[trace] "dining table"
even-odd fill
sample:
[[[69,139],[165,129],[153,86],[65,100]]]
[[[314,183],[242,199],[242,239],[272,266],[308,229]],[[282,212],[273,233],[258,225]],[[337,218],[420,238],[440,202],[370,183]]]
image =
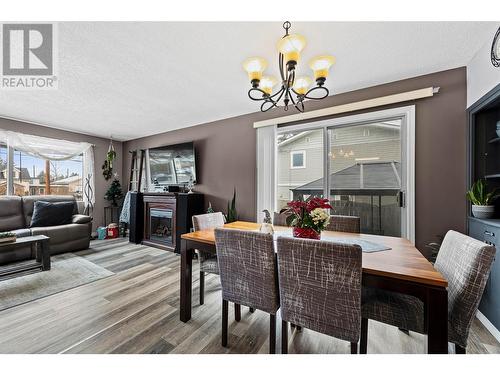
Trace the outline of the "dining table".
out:
[[[321,240],[337,240],[347,242],[364,242],[382,246],[385,250],[362,252],[362,286],[367,287],[379,288],[385,290],[414,296],[418,298],[424,303],[425,321],[425,326],[427,333],[427,353],[443,354],[448,353],[448,302],[447,281],[409,240],[404,238],[376,235],[327,231],[322,231]],[[212,254],[216,254],[214,229],[186,233],[181,236],[180,303],[180,318],[181,322],[188,322],[191,318],[192,302],[192,261],[195,250]],[[251,222],[237,221],[223,225],[224,228],[250,231],[260,231],[261,224]],[[287,227],[274,226],[275,236],[290,236],[292,229]]]

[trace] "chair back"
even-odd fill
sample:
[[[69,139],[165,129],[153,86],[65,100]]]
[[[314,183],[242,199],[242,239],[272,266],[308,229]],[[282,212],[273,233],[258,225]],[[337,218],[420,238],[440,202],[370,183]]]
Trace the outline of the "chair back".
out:
[[[485,287],[496,251],[494,247],[455,231],[449,230],[446,235],[440,248],[436,261],[435,266],[448,281],[448,309],[449,327],[453,331],[449,333],[450,337],[460,345],[466,347],[470,327],[475,315]]]
[[[206,230],[212,229],[218,227],[222,227],[225,223],[224,215],[220,212],[211,213],[198,215],[193,215],[192,218],[193,227],[195,231]]]
[[[288,322],[353,343],[359,340],[361,326],[361,289],[362,267],[362,249],[357,245],[351,245],[325,241],[279,237],[277,241],[279,283],[282,319]]]
[[[288,216],[287,214],[274,212],[273,215],[273,225],[278,226],[288,226],[286,220]]]
[[[332,215],[331,214],[329,223],[325,230],[334,231],[354,233],[360,233],[360,218],[356,216]]]
[[[256,232],[216,228],[215,233],[216,246],[222,290],[222,299],[261,310],[274,315],[279,307],[279,297],[277,283],[277,268],[272,235]]]

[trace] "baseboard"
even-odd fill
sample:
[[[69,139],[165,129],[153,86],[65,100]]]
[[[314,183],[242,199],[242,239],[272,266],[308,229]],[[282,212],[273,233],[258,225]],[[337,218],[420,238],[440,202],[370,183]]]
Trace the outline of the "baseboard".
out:
[[[478,309],[476,315],[478,319],[485,327],[495,338],[500,344],[500,331],[482,314]]]

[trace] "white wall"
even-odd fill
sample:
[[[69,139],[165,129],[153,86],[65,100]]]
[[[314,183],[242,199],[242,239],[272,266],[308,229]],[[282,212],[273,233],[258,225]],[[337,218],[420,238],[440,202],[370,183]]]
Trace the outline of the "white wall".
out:
[[[497,68],[492,65],[490,56],[492,43],[496,30],[496,28],[491,32],[491,36],[468,64],[467,67],[467,107],[469,107],[485,94],[497,85],[500,84],[500,68]]]

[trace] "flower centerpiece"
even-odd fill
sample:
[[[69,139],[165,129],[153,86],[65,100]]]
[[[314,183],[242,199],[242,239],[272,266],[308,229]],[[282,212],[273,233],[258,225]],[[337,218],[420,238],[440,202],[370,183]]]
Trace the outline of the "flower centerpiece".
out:
[[[329,204],[329,200],[317,197],[311,197],[306,200],[295,200],[287,203],[287,207],[280,212],[287,214],[287,225],[292,226],[293,228],[293,236],[299,238],[320,239],[322,230],[326,228],[330,220],[330,216],[327,210],[333,207]]]

